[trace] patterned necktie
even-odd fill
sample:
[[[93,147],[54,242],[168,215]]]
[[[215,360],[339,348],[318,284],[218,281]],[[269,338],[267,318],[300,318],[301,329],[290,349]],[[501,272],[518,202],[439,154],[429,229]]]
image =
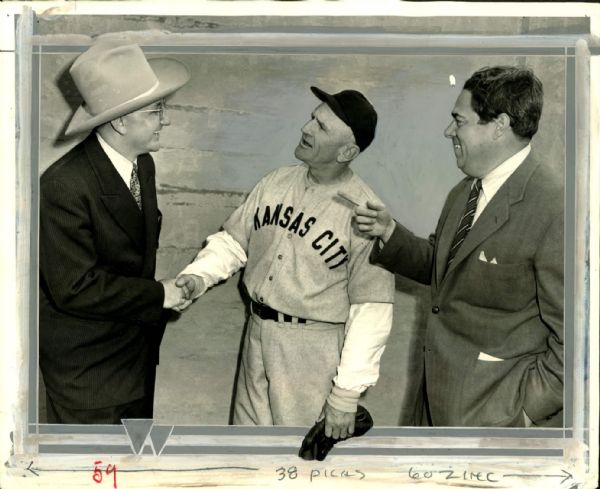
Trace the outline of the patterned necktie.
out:
[[[131,174],[130,181],[130,190],[136,202],[139,209],[142,210],[141,192],[139,179],[138,176],[138,169],[137,164],[138,163],[134,162]]]
[[[474,217],[477,207],[477,202],[482,186],[481,179],[476,179],[469,195],[465,211],[459,223],[458,229],[453,240],[448,257],[447,268],[448,268],[456,255],[457,252],[467,235],[472,226]]]

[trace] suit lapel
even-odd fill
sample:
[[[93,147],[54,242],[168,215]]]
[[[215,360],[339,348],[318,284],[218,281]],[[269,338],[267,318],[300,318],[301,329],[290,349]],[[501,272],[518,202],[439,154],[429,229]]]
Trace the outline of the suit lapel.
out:
[[[475,223],[457,253],[445,275],[448,275],[486,239],[498,230],[510,217],[511,206],[523,199],[526,186],[531,176],[539,164],[530,155],[515,171],[500,188],[488,204]],[[449,252],[446,248],[446,257]]]
[[[145,231],[145,238],[146,242],[145,246],[144,265],[144,276],[153,276],[155,265],[156,251],[158,244],[158,214],[155,183],[155,178],[154,163],[152,157],[148,154],[138,157],[138,174],[140,181],[142,205],[144,215]]]
[[[85,141],[85,150],[98,181],[101,189],[101,199],[108,211],[114,219],[138,247],[143,247],[145,242],[144,229],[144,222],[134,199],[125,183],[101,147],[95,135],[94,133]]]

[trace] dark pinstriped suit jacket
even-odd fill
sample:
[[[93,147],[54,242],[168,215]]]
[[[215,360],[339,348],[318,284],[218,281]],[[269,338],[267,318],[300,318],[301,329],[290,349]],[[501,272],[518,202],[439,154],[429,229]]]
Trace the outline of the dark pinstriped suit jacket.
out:
[[[48,168],[41,178],[39,254],[40,258],[39,319],[40,366],[47,389],[55,401],[69,408],[90,409],[119,405],[139,399],[145,395],[147,377],[153,374],[166,321],[166,313],[162,308],[164,293],[162,285],[154,280],[155,266],[161,215],[157,208],[154,161],[148,154],[138,157],[143,214],[138,208],[129,190],[92,133],[89,137]]]

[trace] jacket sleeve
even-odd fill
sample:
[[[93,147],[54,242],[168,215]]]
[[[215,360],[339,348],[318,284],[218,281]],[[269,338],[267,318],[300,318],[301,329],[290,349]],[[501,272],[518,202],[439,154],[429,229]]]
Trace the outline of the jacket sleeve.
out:
[[[549,227],[539,245],[534,261],[537,296],[540,318],[549,330],[546,350],[538,355],[528,371],[526,393],[524,403],[524,408],[527,414],[534,422],[542,420],[558,412],[563,406],[564,364],[564,306],[563,293],[564,289],[563,252],[564,215],[561,211]]]
[[[40,221],[39,250],[41,279],[52,301],[59,310],[82,318],[102,320],[124,320],[152,322],[161,320],[164,291],[162,284],[153,280],[130,276],[123,276],[110,271],[99,259],[94,238],[94,224],[91,219],[89,198],[75,182],[66,183],[56,178],[42,180],[40,195]]]
[[[394,230],[389,240],[381,248],[380,241],[374,246],[371,256],[371,261],[382,266],[393,273],[397,273],[424,284],[430,284],[432,271],[435,240],[435,235],[431,235],[429,239],[419,238],[399,223],[396,223]]]

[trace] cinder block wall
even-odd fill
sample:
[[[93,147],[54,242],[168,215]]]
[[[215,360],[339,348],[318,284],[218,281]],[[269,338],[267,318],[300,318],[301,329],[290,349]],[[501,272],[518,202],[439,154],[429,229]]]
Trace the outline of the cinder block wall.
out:
[[[495,64],[529,65],[543,81],[546,94],[541,127],[533,145],[559,173],[564,163],[564,59],[559,56],[445,56],[263,53],[227,54],[186,53],[174,47],[171,54],[191,68],[192,80],[168,101],[171,124],[162,131],[162,150],[155,155],[159,204],[164,216],[158,259],[157,278],[171,277],[180,271],[195,255],[205,238],[219,227],[261,176],[278,166],[295,163],[292,153],[300,137],[300,129],[318,102],[308,89],[312,84],[332,93],[349,87],[363,91],[380,113],[376,141],[352,166],[374,188],[400,222],[424,237],[433,230],[448,190],[464,176],[456,168],[450,142],[443,138],[443,131],[450,121],[450,112],[464,80],[479,67]],[[197,424],[227,424],[235,374],[246,311],[239,292],[239,274],[213,290],[169,324],[162,348],[156,400],[157,418],[165,422]],[[383,357],[381,378],[377,386],[369,391],[364,400],[379,425],[412,424],[421,375],[422,316],[428,302],[428,288],[398,277],[393,336]],[[67,71],[77,54],[43,54],[41,62],[39,172],[79,141],[62,137],[62,131],[80,100]],[[41,22],[38,28],[47,37],[60,32],[96,32],[148,28],[148,19],[81,19],[74,24]],[[517,32],[525,27],[517,19],[496,25]],[[185,32],[187,19],[169,20],[172,30]],[[64,42],[84,45],[87,38],[79,35]],[[455,87],[448,85],[451,73],[458,80]],[[210,29],[209,24],[201,24],[200,29]],[[578,28],[564,24],[564,30]]]

